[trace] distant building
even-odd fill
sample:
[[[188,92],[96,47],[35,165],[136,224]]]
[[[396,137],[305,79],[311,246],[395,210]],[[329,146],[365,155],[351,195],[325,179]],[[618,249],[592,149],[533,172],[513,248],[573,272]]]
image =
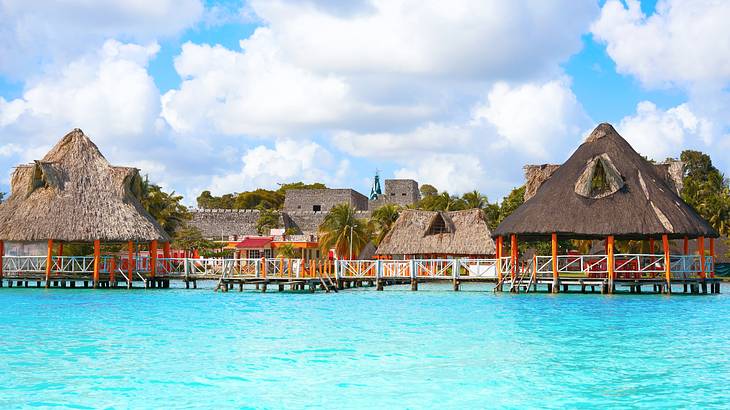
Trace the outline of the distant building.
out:
[[[377,195],[375,199],[371,199],[369,205],[369,210],[372,211],[385,204],[396,204],[405,207],[415,204],[421,199],[419,188],[419,184],[414,180],[406,179],[386,179],[384,182],[384,194]]]
[[[285,195],[284,212],[312,211],[315,212],[327,212],[335,206],[344,203],[349,204],[357,210],[368,211],[368,198],[364,195],[352,189],[325,189],[291,189],[286,191]]]

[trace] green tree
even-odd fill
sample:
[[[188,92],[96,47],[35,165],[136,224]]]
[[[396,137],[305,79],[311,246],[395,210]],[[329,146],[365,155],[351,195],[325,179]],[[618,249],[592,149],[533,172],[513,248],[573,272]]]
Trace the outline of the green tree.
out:
[[[475,190],[474,191],[468,192],[462,195],[462,200],[466,209],[475,209],[473,208],[484,209],[489,203],[488,198],[480,193],[479,191]]]
[[[177,230],[181,228],[187,221],[191,219],[191,214],[182,203],[183,196],[178,195],[173,191],[169,193],[164,192],[160,186],[150,183],[146,177],[142,185],[142,195],[141,202],[144,207],[158,222],[167,233],[173,238]]]
[[[438,194],[438,190],[432,185],[428,184],[424,184],[420,186],[420,192],[421,196],[425,198],[426,197],[436,195]]]
[[[291,244],[284,244],[276,249],[276,258],[283,258],[287,259],[296,258],[299,256],[299,251]]]
[[[497,224],[501,223],[505,219],[521,205],[524,203],[525,186],[524,185],[518,188],[514,188],[502,201],[500,205],[499,214]]]
[[[680,159],[684,162],[685,170],[683,177],[683,189],[681,195],[683,200],[691,206],[721,234],[727,236],[730,232],[730,186],[727,179],[712,163],[710,156],[698,151],[686,150],[681,153]]]
[[[326,254],[330,249],[334,249],[336,254],[340,257],[352,258],[356,257],[365,246],[370,242],[371,236],[369,229],[364,221],[356,218],[356,210],[348,204],[341,204],[333,207],[325,217],[323,222],[319,228],[319,246],[322,254]]]
[[[460,197],[452,196],[447,192],[442,192],[435,195],[429,195],[422,198],[415,207],[418,209],[432,211],[453,211],[466,209],[466,204]]]
[[[201,250],[209,250],[217,248],[216,244],[205,239],[199,229],[192,226],[186,225],[177,230],[173,239],[172,246],[176,249],[191,251],[195,249]]]
[[[386,204],[373,211],[370,220],[371,230],[374,234],[374,242],[376,246],[379,245],[382,240],[391,229],[400,215],[399,214],[401,207],[395,204]]]
[[[271,229],[281,228],[280,221],[280,216],[279,212],[272,210],[262,210],[256,223],[256,229],[259,235],[263,235],[268,234]]]

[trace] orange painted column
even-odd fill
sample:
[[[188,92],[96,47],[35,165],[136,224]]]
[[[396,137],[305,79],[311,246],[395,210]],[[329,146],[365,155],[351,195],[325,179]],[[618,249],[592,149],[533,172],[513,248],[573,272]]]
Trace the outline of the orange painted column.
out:
[[[614,281],[615,274],[614,269],[614,235],[609,235],[607,239],[607,257],[608,279],[608,294],[613,293]]]
[[[2,286],[2,281],[4,273],[4,269],[3,264],[4,260],[4,241],[0,241],[0,286]]]
[[[54,244],[53,240],[48,240],[47,245],[46,271],[45,269],[46,288],[50,287],[50,281],[52,269],[53,244]]]
[[[709,241],[710,241],[709,245],[710,249],[709,250],[712,261],[712,269],[710,272],[710,277],[713,278],[715,277],[715,242],[714,238],[710,238]]]
[[[685,236],[684,239],[683,247],[684,255],[688,255],[689,253],[689,240],[687,236]]]
[[[701,236],[697,238],[697,248],[698,254],[700,257],[700,278],[705,280],[706,276],[706,271],[704,253],[705,248],[704,243],[704,236]]]
[[[665,275],[667,286],[667,293],[671,295],[671,268],[670,249],[668,235],[663,233],[662,240],[664,252]]]
[[[559,291],[558,286],[559,277],[558,268],[558,244],[557,233],[552,233],[551,238],[551,247],[553,278],[553,292],[556,293]]]
[[[100,252],[101,254],[100,245],[100,241],[95,239],[94,244],[94,253],[93,276],[93,288],[97,288],[99,282],[100,276]]]
[[[128,278],[128,287],[132,286],[134,266],[135,263],[134,258],[134,245],[132,241],[128,241],[128,260],[127,264]]]
[[[157,264],[158,242],[157,240],[154,240],[150,243],[149,250],[150,276],[153,279],[156,275],[157,267],[156,262]]]
[[[267,264],[265,258],[262,257],[261,259],[262,273],[262,277],[265,278],[267,277]]]
[[[516,278],[517,272],[518,251],[517,246],[517,236],[513,233],[511,236],[511,257],[512,263],[511,276],[513,283]]]
[[[655,252],[655,243],[654,238],[650,238],[649,241],[650,250],[650,254],[654,254]]]
[[[170,259],[171,257],[171,246],[170,242],[164,242],[163,245],[163,256],[165,259]],[[166,273],[169,273],[170,269],[170,261],[166,260],[164,265]]]
[[[109,267],[108,265],[109,273],[109,279],[111,283],[115,282],[116,261],[114,256],[113,255],[109,261]]]
[[[503,238],[504,237],[500,236],[496,238],[496,255],[497,263],[496,268],[498,284],[502,282],[503,276],[502,270],[501,261],[503,250]]]

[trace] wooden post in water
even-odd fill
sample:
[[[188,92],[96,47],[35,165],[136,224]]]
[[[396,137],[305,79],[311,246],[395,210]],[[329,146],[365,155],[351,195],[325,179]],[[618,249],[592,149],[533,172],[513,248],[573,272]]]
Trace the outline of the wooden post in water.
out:
[[[50,281],[52,269],[53,242],[50,238],[47,242],[47,251],[45,275],[46,283],[46,288],[50,287]]]
[[[552,257],[553,282],[553,290],[552,288],[553,293],[559,293],[559,285],[558,262],[557,258],[558,252],[558,246],[557,233],[552,233],[551,237]]]
[[[706,277],[704,251],[705,246],[704,245],[704,236],[701,236],[697,238],[697,248],[698,254],[700,257],[700,278],[704,280]]]
[[[99,283],[100,263],[100,240],[94,240],[94,252],[93,275],[93,288],[97,288]]]
[[[128,273],[127,278],[128,282],[127,284],[128,288],[132,288],[133,277],[134,267],[135,262],[134,259],[134,245],[132,241],[128,241],[128,260],[127,269]]]
[[[608,286],[607,293],[613,293],[614,281],[614,246],[614,235],[609,235],[606,242],[607,246],[607,256],[608,278]]]
[[[157,240],[150,242],[149,248],[150,278],[154,279],[156,275],[157,262],[158,242]]]
[[[502,291],[502,284],[503,276],[501,262],[502,255],[503,249],[503,237],[498,235],[496,245],[496,258],[497,260],[496,267],[498,286],[496,290],[498,291]]]
[[[669,243],[668,234],[662,234],[662,240],[664,252],[664,257],[666,284],[667,287],[666,292],[667,294],[671,294],[671,264]]]
[[[713,278],[715,277],[715,242],[714,238],[710,238],[709,241],[710,241],[709,246],[709,251],[712,262],[712,269],[710,272],[710,277]]]
[[[512,287],[514,284],[516,279],[518,264],[518,256],[517,241],[517,237],[514,233],[511,236],[511,250],[510,248],[512,262],[511,273]]]

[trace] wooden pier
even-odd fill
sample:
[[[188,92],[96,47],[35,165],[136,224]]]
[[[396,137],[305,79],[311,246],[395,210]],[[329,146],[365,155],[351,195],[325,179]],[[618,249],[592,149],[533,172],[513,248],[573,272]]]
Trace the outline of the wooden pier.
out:
[[[45,287],[74,289],[98,287],[103,289],[124,288],[169,288],[172,282],[184,283],[186,288],[197,289],[199,281],[215,281],[215,291],[243,290],[248,287],[264,292],[270,291],[335,292],[366,287],[381,291],[387,286],[404,285],[416,292],[423,283],[449,283],[454,291],[459,291],[464,284],[482,283],[489,284],[489,290],[517,293],[535,292],[624,293],[674,293],[703,294],[720,292],[720,279],[714,277],[714,258],[694,255],[671,255],[669,267],[664,264],[665,258],[660,255],[643,254],[631,255],[614,255],[612,272],[606,255],[561,255],[553,262],[552,256],[535,256],[532,262],[514,264],[512,258],[485,259],[339,260],[304,261],[300,259],[244,259],[136,258],[132,260],[107,256],[101,258],[96,277],[91,257],[54,257],[47,270],[48,258],[40,256],[4,256],[0,273],[0,287]]]

